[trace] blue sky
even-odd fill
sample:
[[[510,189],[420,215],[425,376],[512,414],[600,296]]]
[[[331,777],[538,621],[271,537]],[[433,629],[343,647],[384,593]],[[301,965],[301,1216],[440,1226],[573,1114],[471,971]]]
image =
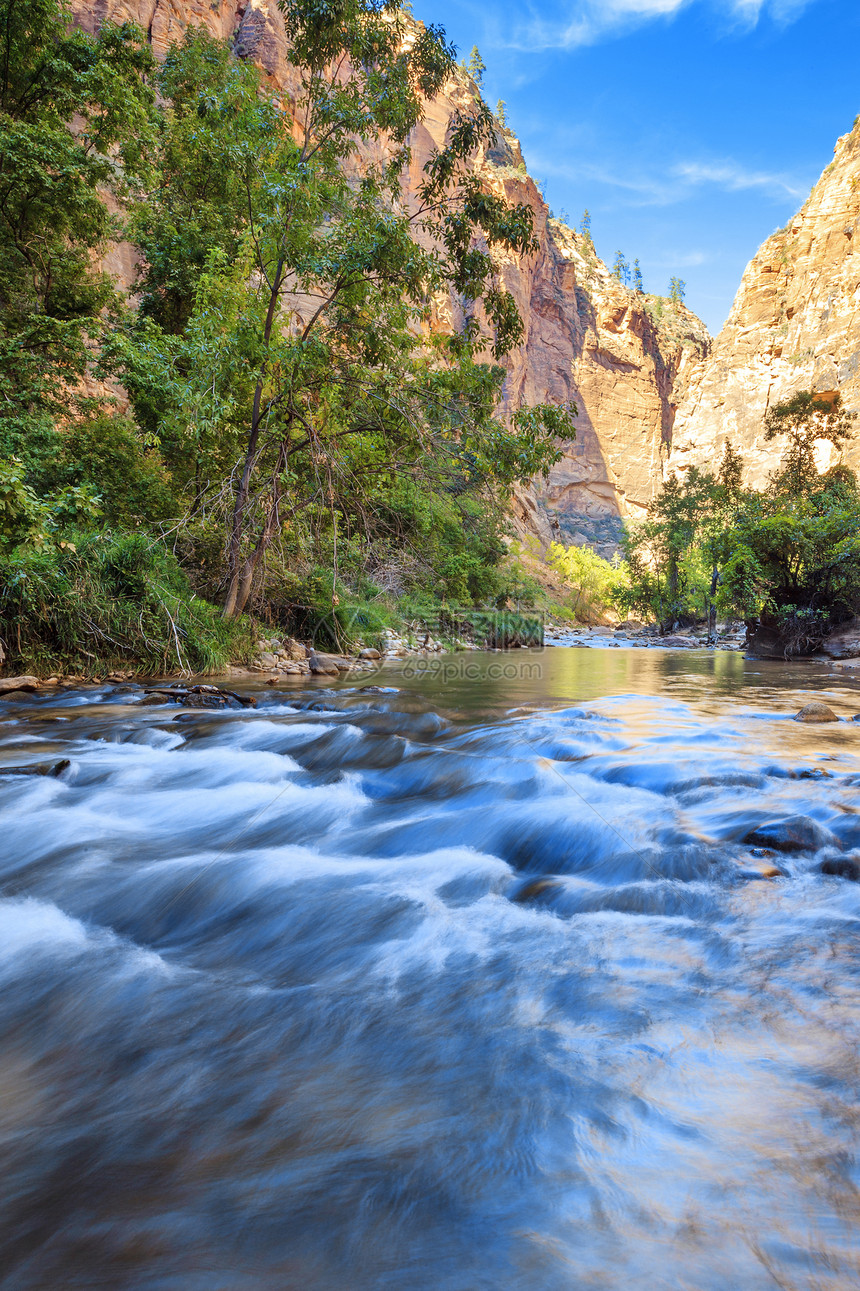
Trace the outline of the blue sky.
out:
[[[837,137],[849,130],[860,109],[860,0],[502,0],[414,0],[415,16],[443,25],[463,56],[477,43],[485,63],[484,94],[491,106],[505,99],[509,124],[521,140],[531,175],[545,182],[549,206],[578,227],[583,208],[590,209],[596,249],[610,265],[617,249],[641,262],[646,290],[666,292],[671,274],[687,281],[687,302],[715,333],[724,322],[745,266],[761,242],[800,206],[830,158]]]

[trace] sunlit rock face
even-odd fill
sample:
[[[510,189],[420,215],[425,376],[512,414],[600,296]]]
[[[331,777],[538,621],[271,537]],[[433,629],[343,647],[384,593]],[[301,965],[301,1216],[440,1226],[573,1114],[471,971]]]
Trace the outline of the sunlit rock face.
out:
[[[508,414],[524,403],[573,401],[578,407],[577,434],[546,482],[540,481],[514,499],[515,520],[520,531],[538,536],[544,546],[553,539],[586,541],[609,554],[614,550],[622,516],[640,515],[659,485],[673,430],[676,384],[708,352],[709,338],[702,322],[682,306],[662,311],[657,299],[632,292],[615,279],[583,236],[551,217],[536,185],[527,173],[518,141],[510,131],[500,129],[495,140],[474,161],[488,187],[515,202],[526,202],[533,210],[538,249],[531,257],[503,257],[502,276],[518,305],[525,324],[525,343],[509,358],[502,410]],[[200,26],[231,43],[237,55],[257,62],[292,101],[298,82],[289,62],[283,19],[272,0],[75,0],[72,11],[80,25],[92,31],[105,20],[136,22],[147,34],[158,57],[191,26]],[[416,193],[432,149],[443,144],[453,114],[472,100],[478,87],[459,69],[429,107],[412,140],[412,162],[405,184],[405,202]],[[126,287],[134,280],[134,258],[129,247],[117,247],[108,256],[107,266]],[[462,322],[459,303],[452,300],[438,302],[432,326],[443,330]]]
[[[839,391],[848,409],[860,407],[860,126],[837,141],[834,156],[799,213],[765,242],[746,269],[728,321],[717,338],[708,362],[692,365],[679,382],[679,405],[674,427],[669,470],[680,471],[692,465],[709,466],[720,457],[727,438],[743,453],[747,480],[759,486],[779,462],[779,445],[764,441],[763,420],[768,408],[801,390],[814,390],[826,395]],[[860,468],[860,440],[846,450],[845,461]],[[820,468],[830,464],[830,455],[821,454]]]

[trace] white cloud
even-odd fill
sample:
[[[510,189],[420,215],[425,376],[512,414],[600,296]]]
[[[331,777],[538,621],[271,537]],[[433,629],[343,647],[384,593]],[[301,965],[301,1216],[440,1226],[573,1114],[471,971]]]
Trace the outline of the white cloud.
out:
[[[702,250],[692,250],[687,252],[673,252],[670,256],[663,258],[650,258],[649,267],[653,269],[668,268],[676,272],[680,269],[687,269],[700,266],[707,263],[713,258]]]
[[[766,191],[775,196],[805,197],[809,186],[783,174],[751,171],[731,160],[718,163],[684,162],[674,167],[672,173],[685,183],[693,187],[712,185],[731,192],[755,189]]]
[[[704,4],[732,26],[754,27],[765,12],[776,22],[786,23],[795,19],[812,0],[574,0],[572,13],[566,5],[562,11],[552,5],[529,3],[527,20],[510,28],[510,34],[499,42],[510,48],[531,52],[552,49],[574,49],[608,39],[655,20],[671,20],[682,10],[694,4]]]
[[[802,178],[781,173],[751,170],[730,159],[681,161],[664,170],[649,172],[630,169],[619,171],[584,157],[580,159],[567,148],[565,161],[560,162],[552,157],[538,154],[532,157],[532,173],[571,181],[581,186],[586,183],[605,185],[631,195],[627,205],[668,206],[690,199],[699,190],[712,186],[726,192],[758,191],[781,203],[788,198],[799,200],[807,196],[811,182],[810,177]]]

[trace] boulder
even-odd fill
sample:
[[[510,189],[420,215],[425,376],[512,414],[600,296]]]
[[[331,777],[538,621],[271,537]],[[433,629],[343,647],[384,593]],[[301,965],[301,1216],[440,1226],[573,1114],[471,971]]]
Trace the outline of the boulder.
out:
[[[378,660],[380,657],[380,653],[377,649],[370,647],[360,650],[359,658],[363,660]]]
[[[9,678],[0,678],[0,695],[12,693],[19,691],[24,692],[34,692],[40,689],[41,683],[38,678],[28,675],[23,675]]]
[[[310,653],[310,672],[314,675],[327,675],[336,676],[341,671],[348,671],[349,663],[344,660],[340,660],[345,666],[341,667],[337,657],[326,654],[321,654],[312,649]]]
[[[39,763],[23,767],[8,767],[0,768],[0,776],[25,776],[30,775],[56,777],[60,776],[70,765],[68,758],[53,763]]]
[[[808,723],[824,723],[835,722],[839,720],[835,713],[825,704],[820,702],[812,702],[799,710],[793,720]]]
[[[860,882],[860,863],[855,857],[840,857],[836,858],[829,858],[822,863],[821,872],[825,874],[844,878],[854,882]]]
[[[830,831],[808,816],[795,816],[784,820],[764,823],[747,833],[741,841],[746,845],[771,849],[784,853],[791,853],[805,851],[814,851],[826,844],[833,844],[838,842]]]

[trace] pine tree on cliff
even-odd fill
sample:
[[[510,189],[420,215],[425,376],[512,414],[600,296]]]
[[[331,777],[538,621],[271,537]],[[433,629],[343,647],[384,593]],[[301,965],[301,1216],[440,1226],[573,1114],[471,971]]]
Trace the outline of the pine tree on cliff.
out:
[[[622,251],[617,250],[612,270],[612,275],[617,278],[619,282],[629,283],[630,277],[630,267],[624,256]]]
[[[679,278],[674,276],[670,278],[669,287],[669,294],[673,304],[678,305],[684,301],[686,288],[686,283]]]
[[[503,129],[507,127],[506,105],[505,101],[499,99],[497,103],[495,115],[500,124]]]
[[[471,52],[467,66],[467,70],[480,89],[483,87],[483,75],[486,70],[486,66],[482,59],[477,45],[474,45]]]
[[[636,258],[633,263],[632,276],[632,284],[634,292],[644,293],[644,283],[639,260]]]

